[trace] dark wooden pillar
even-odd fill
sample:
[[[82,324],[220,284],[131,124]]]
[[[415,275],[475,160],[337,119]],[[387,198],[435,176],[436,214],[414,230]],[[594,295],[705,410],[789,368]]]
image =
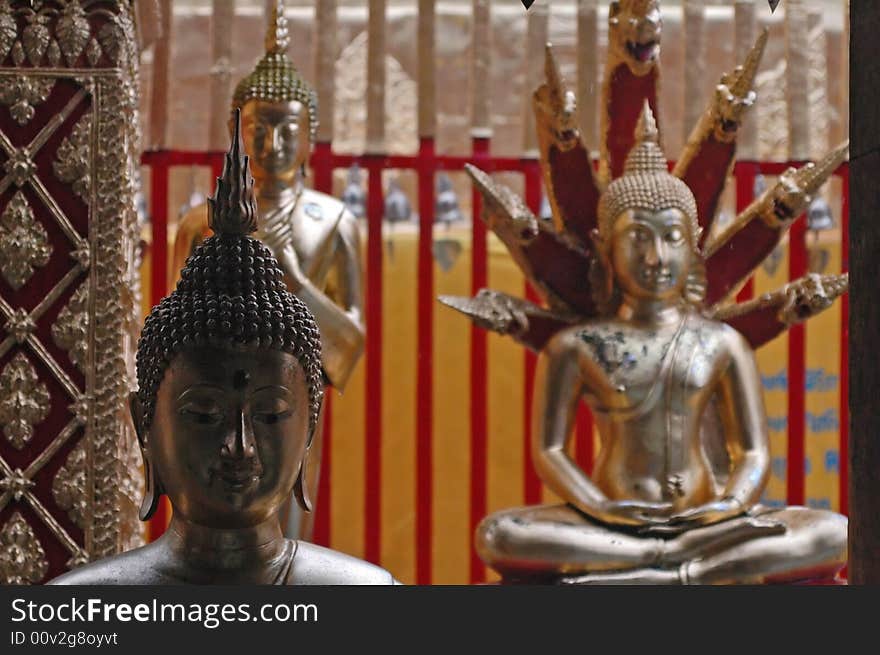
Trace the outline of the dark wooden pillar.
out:
[[[850,265],[851,275],[850,304],[850,438],[849,457],[850,471],[849,578],[852,584],[880,584],[880,401],[877,394],[880,389],[880,283],[880,38],[880,4],[873,0],[852,0],[850,11],[851,23],[850,57],[851,195]]]

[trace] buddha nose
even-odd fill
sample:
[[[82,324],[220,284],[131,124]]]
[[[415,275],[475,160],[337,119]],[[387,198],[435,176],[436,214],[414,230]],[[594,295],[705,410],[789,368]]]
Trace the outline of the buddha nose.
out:
[[[253,458],[256,454],[256,444],[251,421],[243,411],[239,411],[237,416],[235,429],[231,431],[225,440],[222,449],[222,455],[230,459],[241,460],[245,460]]]
[[[270,141],[273,152],[280,152],[283,144],[282,143],[281,134],[279,129],[270,128]]]
[[[653,267],[658,265],[661,263],[663,246],[662,241],[657,235],[648,244],[645,250],[644,259],[645,265]]]

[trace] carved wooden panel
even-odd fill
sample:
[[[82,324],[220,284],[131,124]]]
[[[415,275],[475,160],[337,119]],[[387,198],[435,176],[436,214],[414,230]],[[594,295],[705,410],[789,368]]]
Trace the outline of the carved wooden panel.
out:
[[[137,49],[130,3],[124,0],[0,0],[0,584],[32,584],[46,581],[75,565],[125,549],[141,541],[136,512],[142,472],[125,401],[132,382],[133,340],[137,330],[136,212],[134,199],[139,148],[137,132]]]

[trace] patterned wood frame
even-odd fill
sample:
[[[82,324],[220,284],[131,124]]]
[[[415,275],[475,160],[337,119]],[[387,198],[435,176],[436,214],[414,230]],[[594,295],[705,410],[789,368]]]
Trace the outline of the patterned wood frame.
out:
[[[142,481],[140,457],[127,411],[127,396],[133,385],[133,349],[139,325],[136,191],[138,183],[138,51],[131,4],[126,0],[0,0],[0,584],[41,583],[81,563],[133,547],[142,539],[137,513]]]

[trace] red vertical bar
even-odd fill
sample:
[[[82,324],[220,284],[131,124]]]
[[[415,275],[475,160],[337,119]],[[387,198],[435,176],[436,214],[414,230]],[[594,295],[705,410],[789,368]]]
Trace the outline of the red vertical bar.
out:
[[[317,497],[312,500],[315,513],[313,539],[318,545],[329,546],[331,542],[332,491],[331,478],[332,446],[332,390],[328,389],[325,395],[323,434],[323,441],[318,484]],[[323,193],[332,194],[332,158],[331,143],[316,143],[312,158],[312,168],[314,172],[314,188]]]
[[[311,165],[314,177],[314,189],[323,193],[332,194],[332,155],[331,144],[328,142],[321,142],[315,144],[311,159]]]
[[[432,497],[433,481],[433,324],[434,290],[433,233],[434,213],[434,138],[423,137],[420,141],[418,176],[418,206],[419,214],[417,306],[418,310],[417,361],[417,431],[416,454],[416,583],[422,585],[431,584],[433,501]]]
[[[523,415],[524,425],[523,458],[524,466],[524,497],[526,504],[537,504],[541,502],[541,481],[536,472],[532,452],[533,426],[533,409],[534,389],[537,355],[527,348],[525,352],[524,391],[525,398]],[[525,180],[525,200],[532,212],[538,215],[540,211],[541,197],[541,178],[537,162],[527,160],[524,164]],[[525,286],[526,299],[541,305],[540,298],[532,286],[526,281]]]
[[[486,514],[487,500],[487,336],[484,330],[472,325],[470,335],[470,379],[471,476],[470,485],[471,507],[470,525],[471,529],[471,558],[470,573],[471,583],[482,582],[485,578],[485,568],[474,547],[473,538],[476,526]],[[482,204],[479,192],[474,189],[472,196],[472,292],[476,293],[487,285],[487,238],[486,229],[481,219]],[[473,160],[478,167],[486,169],[488,163],[489,139],[475,136],[472,140]]]
[[[752,201],[754,194],[754,189],[755,181],[758,170],[757,165],[752,163],[740,164],[735,168],[736,194],[736,213],[739,214],[745,210]],[[737,296],[737,302],[743,302],[752,298],[754,294],[754,277],[750,277]]]
[[[593,419],[591,411],[588,405],[583,400],[579,404],[576,416],[575,433],[575,460],[579,467],[589,475],[592,474],[592,470],[594,458],[593,423]]]
[[[788,437],[787,460],[787,502],[792,505],[803,505],[805,500],[805,326],[799,323],[789,330],[788,356],[789,362],[788,385]],[[806,220],[801,216],[791,227],[789,249],[789,280],[794,280],[806,274],[808,267],[807,249],[805,244]]]
[[[152,306],[157,305],[167,293],[168,249],[168,234],[167,230],[168,214],[168,173],[167,152],[156,152],[151,169],[151,181],[150,200],[152,235],[151,270],[151,285],[150,296]],[[162,535],[166,529],[171,515],[171,509],[167,497],[163,496],[160,500],[154,515],[148,525],[148,540],[153,541]]]
[[[840,513],[848,514],[848,481],[849,459],[848,449],[849,429],[848,381],[849,351],[849,297],[847,293],[842,296],[841,323],[839,412],[840,417],[839,444],[839,485]],[[845,164],[841,171],[841,192],[842,196],[841,217],[841,273],[847,273],[849,269],[849,169]]]
[[[575,460],[579,467],[591,476],[596,455],[594,447],[594,420],[589,405],[582,399],[579,404],[576,416],[575,439]],[[594,170],[598,172],[598,159],[593,161]]]
[[[366,160],[369,175],[368,182],[367,216],[368,220],[366,311],[366,432],[365,475],[365,559],[378,564],[381,557],[381,455],[382,433],[382,304],[383,240],[382,234],[383,204],[382,170],[383,166],[383,156],[369,156]]]

